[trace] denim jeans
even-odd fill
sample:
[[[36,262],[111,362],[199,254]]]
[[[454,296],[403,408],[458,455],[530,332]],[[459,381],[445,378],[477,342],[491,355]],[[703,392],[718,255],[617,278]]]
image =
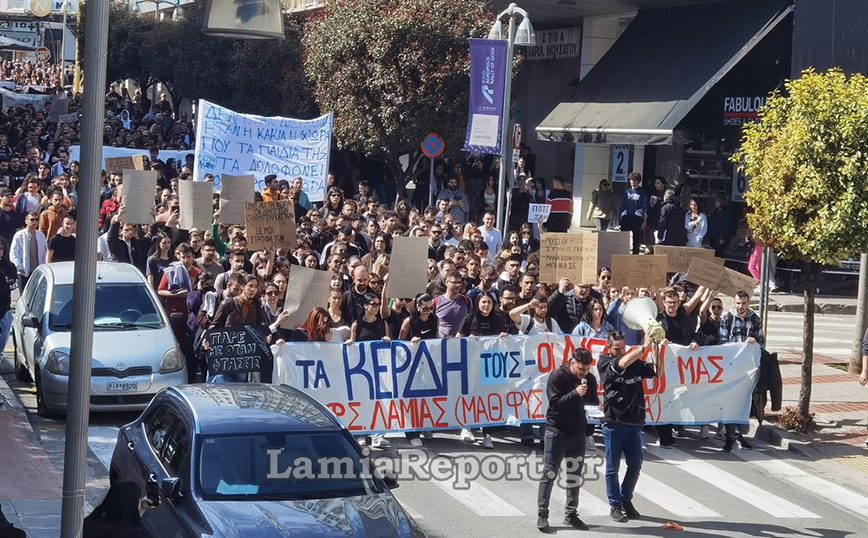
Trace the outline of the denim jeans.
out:
[[[566,495],[565,514],[568,515],[577,513],[579,493],[582,481],[582,470],[585,451],[585,435],[583,430],[572,436],[568,436],[554,430],[547,430],[545,436],[544,467],[538,490],[538,516],[547,518],[549,514],[549,503],[553,486],[559,473],[562,462],[566,462],[567,481],[565,485]]]
[[[9,336],[11,332],[11,326],[13,315],[12,310],[9,310],[0,320],[0,352],[4,351],[8,340]]]
[[[596,231],[607,231],[610,223],[612,219],[601,219],[595,218],[594,221]]]
[[[602,429],[605,445],[606,469],[606,483],[608,500],[610,505],[620,505],[623,500],[628,501],[632,500],[634,490],[638,480],[643,460],[641,432],[641,426],[637,425],[611,424],[603,424]],[[623,483],[619,484],[619,468],[622,452],[626,460],[627,468]]]

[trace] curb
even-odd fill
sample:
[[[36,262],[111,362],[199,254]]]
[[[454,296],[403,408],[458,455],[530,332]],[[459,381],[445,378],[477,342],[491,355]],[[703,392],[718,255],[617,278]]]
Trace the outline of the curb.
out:
[[[761,427],[756,430],[755,437],[765,442],[782,449],[793,452],[801,456],[809,459],[813,459],[810,449],[813,444],[809,441],[805,441],[797,438],[789,432],[772,423],[764,423]]]
[[[856,315],[857,305],[845,304],[822,303],[815,303],[814,311],[818,314],[843,315]],[[782,312],[804,312],[804,304],[782,304],[770,303],[770,310]]]

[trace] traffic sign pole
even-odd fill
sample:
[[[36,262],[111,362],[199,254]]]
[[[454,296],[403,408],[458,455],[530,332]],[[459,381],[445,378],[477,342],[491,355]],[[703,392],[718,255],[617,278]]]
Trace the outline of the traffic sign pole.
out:
[[[429,158],[429,188],[428,205],[431,206],[434,204],[434,183],[435,179],[434,172],[434,165],[435,159],[441,155],[445,147],[445,143],[441,137],[434,133],[430,133],[421,141],[421,149],[424,155]]]

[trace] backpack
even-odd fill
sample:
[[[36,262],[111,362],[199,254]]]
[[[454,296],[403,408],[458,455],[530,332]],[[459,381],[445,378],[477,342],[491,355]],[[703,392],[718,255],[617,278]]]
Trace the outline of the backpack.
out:
[[[534,320],[531,315],[530,322],[526,328],[521,333],[528,336],[530,330],[534,325]],[[545,322],[548,332],[552,332],[552,324],[551,317],[547,316],[545,319]]]
[[[1,509],[0,510],[0,538],[26,538],[26,534],[23,530],[15,528],[6,518]]]

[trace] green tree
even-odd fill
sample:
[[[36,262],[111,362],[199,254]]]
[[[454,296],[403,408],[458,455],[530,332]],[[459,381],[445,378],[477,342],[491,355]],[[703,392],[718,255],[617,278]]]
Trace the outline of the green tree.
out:
[[[305,47],[304,68],[313,85],[313,92],[320,109],[334,112],[334,135],[339,147],[361,151],[372,157],[382,158],[398,183],[399,192],[405,196],[405,187],[419,158],[421,141],[428,132],[436,132],[444,138],[447,151],[455,151],[462,147],[467,115],[469,83],[469,38],[484,36],[493,19],[486,11],[483,4],[476,0],[330,0],[321,18],[310,22],[305,28],[303,43]],[[398,158],[408,153],[411,157],[405,170]]]
[[[207,36],[202,33],[206,0],[198,0],[184,5],[184,17],[179,21],[168,19],[157,22],[152,14],[137,14],[126,0],[111,0],[107,64],[107,81],[133,79],[145,93],[153,83],[162,82],[173,98],[176,108],[183,98],[197,99],[202,98],[243,113],[310,118],[318,114],[302,65],[300,39],[297,31],[290,31],[284,41],[251,41]],[[82,23],[78,37],[83,43],[84,33]],[[286,19],[287,26],[293,30],[293,21]],[[86,3],[83,10],[83,21],[86,16]]]
[[[868,104],[868,81],[861,75],[846,76],[839,68],[823,73],[806,70],[799,79],[787,82],[785,94],[775,92],[762,109],[760,122],[745,127],[743,144],[732,160],[741,163],[751,182],[745,200],[752,210],[748,222],[755,237],[775,249],[783,259],[802,260],[805,291],[803,354],[798,411],[807,424],[810,407],[814,328],[814,302],[818,275],[822,267],[838,265],[839,261],[868,250]]]

